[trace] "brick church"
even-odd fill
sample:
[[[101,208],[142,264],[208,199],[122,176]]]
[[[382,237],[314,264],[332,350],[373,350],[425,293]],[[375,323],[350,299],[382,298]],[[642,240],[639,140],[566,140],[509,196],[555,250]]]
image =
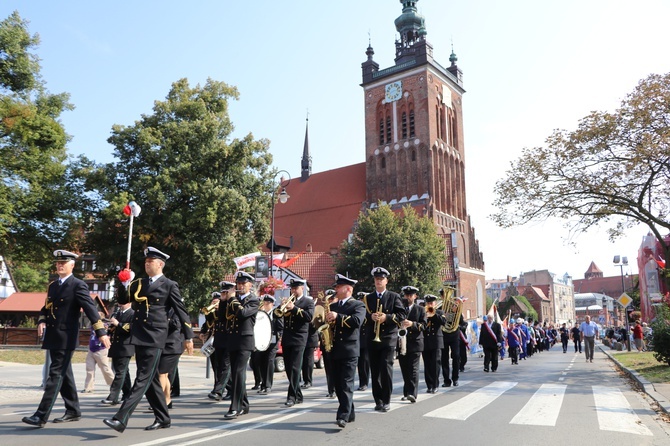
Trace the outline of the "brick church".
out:
[[[424,17],[417,12],[416,1],[403,1],[402,13],[394,22],[400,37],[395,43],[395,64],[382,70],[374,58],[374,50],[370,44],[366,52],[367,59],[362,64],[362,84],[365,103],[365,162],[318,173],[312,173],[308,133],[306,129],[300,180],[294,179],[285,188],[291,199],[275,206],[275,251],[286,251],[288,260],[296,260],[289,268],[309,281],[316,290],[330,285],[334,274],[333,261],[341,244],[353,232],[359,212],[377,207],[380,202],[398,210],[407,205],[412,206],[418,213],[432,219],[438,234],[444,238],[447,257],[442,279],[457,284],[458,294],[468,298],[463,311],[464,318],[473,318],[486,312],[484,262],[467,210],[465,184],[465,152],[463,132],[462,97],[465,91],[456,56],[452,52],[448,69],[433,59],[433,48],[427,39]],[[391,284],[398,287],[405,284]]]

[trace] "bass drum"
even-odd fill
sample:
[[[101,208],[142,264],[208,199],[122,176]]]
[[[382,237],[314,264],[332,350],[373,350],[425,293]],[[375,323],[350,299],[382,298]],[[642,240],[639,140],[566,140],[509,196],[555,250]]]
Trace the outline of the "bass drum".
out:
[[[257,351],[263,351],[267,350],[270,344],[272,336],[272,324],[268,315],[263,311],[258,311],[256,318],[256,322],[254,328],[255,347]]]

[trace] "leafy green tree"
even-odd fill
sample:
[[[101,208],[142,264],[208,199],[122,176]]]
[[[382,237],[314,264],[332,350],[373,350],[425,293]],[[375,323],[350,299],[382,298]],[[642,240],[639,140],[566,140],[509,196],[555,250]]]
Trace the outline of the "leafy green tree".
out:
[[[635,90],[622,101],[620,108],[611,113],[595,111],[580,121],[577,129],[572,131],[556,130],[546,141],[546,146],[523,150],[522,156],[512,164],[505,176],[496,183],[494,204],[499,210],[492,217],[500,227],[510,227],[552,217],[564,218],[570,228],[579,233],[599,224],[607,225],[611,240],[619,237],[628,229],[641,223],[647,226],[663,248],[666,260],[670,258],[670,247],[663,237],[670,229],[670,200],[670,74],[660,75],[654,74],[640,81]]]
[[[435,294],[442,286],[440,273],[445,261],[445,242],[436,233],[434,225],[430,219],[421,217],[409,206],[403,208],[401,215],[395,214],[388,205],[382,205],[377,208],[360,214],[351,242],[345,241],[342,246],[340,259],[337,264],[338,272],[347,274],[359,281],[357,289],[371,291],[374,287],[374,281],[370,274],[373,267],[382,266],[390,272],[389,288],[399,291],[402,286],[409,285],[418,287],[421,294]]]
[[[39,36],[28,33],[28,22],[22,19],[17,11],[0,23],[0,250],[13,268],[34,266],[48,259],[51,251],[65,240],[80,215],[79,211],[82,207],[79,191],[75,191],[69,181],[72,171],[67,159],[66,146],[68,136],[59,119],[62,113],[73,108],[66,93],[52,94],[48,92],[40,75],[40,68],[38,56],[32,52],[39,45]],[[24,284],[19,273],[18,285],[20,289],[29,289],[33,287],[30,279]]]
[[[25,262],[20,262],[16,267],[12,269],[12,274],[18,285],[21,292],[44,292],[47,288],[49,277],[48,272],[52,267],[50,260],[36,264]]]
[[[228,112],[228,101],[239,97],[235,88],[211,79],[201,86],[190,87],[186,78],[173,83],[165,101],[155,101],[152,114],[143,116],[131,126],[114,125],[109,141],[114,147],[114,155],[119,160],[89,172],[86,187],[101,196],[101,206],[94,218],[93,230],[87,237],[87,251],[96,253],[98,267],[111,269],[125,265],[128,231],[128,219],[121,211],[130,199],[142,206],[142,213],[134,220],[133,269],[138,274],[144,273],[142,251],[147,246],[153,246],[172,255],[166,266],[166,275],[178,281],[189,308],[193,310],[208,302],[210,293],[225,274],[236,270],[232,257],[256,250],[259,243],[268,239],[273,174],[267,140],[254,140],[251,133],[242,139],[229,140],[233,127]]]

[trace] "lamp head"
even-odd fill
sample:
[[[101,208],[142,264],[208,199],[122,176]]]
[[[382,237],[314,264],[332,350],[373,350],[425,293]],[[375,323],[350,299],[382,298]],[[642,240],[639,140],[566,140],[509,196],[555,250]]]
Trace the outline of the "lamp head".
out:
[[[282,203],[283,204],[287,202],[290,197],[291,196],[287,193],[286,188],[282,188],[282,190],[279,195],[278,197],[281,204]]]

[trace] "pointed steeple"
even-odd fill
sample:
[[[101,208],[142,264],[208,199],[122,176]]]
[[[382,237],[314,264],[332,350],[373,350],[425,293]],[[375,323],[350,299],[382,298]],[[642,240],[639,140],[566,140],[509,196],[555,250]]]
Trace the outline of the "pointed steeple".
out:
[[[306,126],[304,146],[302,159],[301,164],[301,183],[307,180],[311,174],[312,170],[312,159],[310,155],[309,149],[308,126],[308,115],[306,121]]]
[[[369,43],[368,47],[366,51],[367,59],[366,61],[362,63],[362,67],[363,83],[369,82],[373,80],[373,76],[379,69],[379,64],[373,60],[374,51],[371,45],[371,38],[369,34]]]
[[[400,35],[400,40],[396,40],[396,64],[405,60],[402,58],[413,57],[417,54],[415,46],[420,43],[425,43],[427,32],[425,26],[425,20],[423,16],[417,12],[416,4],[419,0],[399,0],[403,5],[402,13],[395,21],[396,29]]]
[[[462,75],[463,77],[462,71],[458,68],[457,63],[458,58],[454,52],[453,43],[452,44],[452,51],[449,60],[451,63],[450,67],[446,69],[456,78],[458,84],[462,86]]]

